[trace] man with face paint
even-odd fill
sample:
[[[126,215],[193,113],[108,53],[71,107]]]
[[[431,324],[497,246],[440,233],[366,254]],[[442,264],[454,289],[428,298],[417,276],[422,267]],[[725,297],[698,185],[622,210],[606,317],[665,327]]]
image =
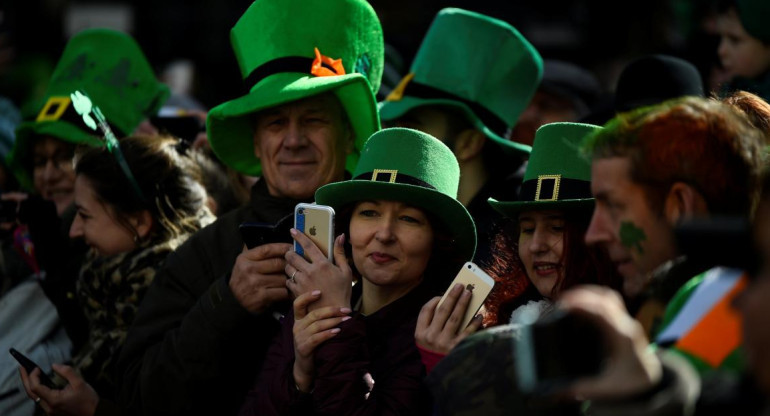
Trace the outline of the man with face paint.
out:
[[[737,351],[741,343],[738,317],[721,309],[745,283],[740,271],[717,268],[682,257],[673,234],[675,226],[689,219],[728,215],[749,218],[758,191],[761,150],[760,132],[749,125],[746,119],[718,101],[688,97],[618,115],[604,129],[589,137],[584,144],[586,153],[592,158],[592,192],[596,199],[596,206],[586,237],[587,243],[604,246],[624,279],[623,291],[631,309],[657,344],[671,347],[680,352],[700,370],[715,368],[741,369],[743,363]]]

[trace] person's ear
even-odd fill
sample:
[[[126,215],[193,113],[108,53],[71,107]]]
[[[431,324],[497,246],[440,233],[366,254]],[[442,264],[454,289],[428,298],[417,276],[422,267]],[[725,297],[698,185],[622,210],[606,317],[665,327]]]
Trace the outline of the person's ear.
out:
[[[708,207],[705,199],[701,193],[694,187],[684,182],[675,182],[670,188],[665,200],[664,211],[667,219],[670,224],[676,224],[685,219],[708,214]]]
[[[481,131],[474,129],[466,129],[459,133],[455,138],[453,151],[459,163],[473,159],[480,155],[487,138]]]
[[[130,221],[132,226],[141,240],[143,240],[149,235],[152,230],[154,221],[152,215],[149,210],[143,210],[131,216]]]

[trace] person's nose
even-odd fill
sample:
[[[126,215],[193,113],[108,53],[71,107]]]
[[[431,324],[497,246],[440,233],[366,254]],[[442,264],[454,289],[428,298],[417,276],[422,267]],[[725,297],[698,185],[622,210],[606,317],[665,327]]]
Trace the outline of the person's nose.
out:
[[[395,237],[394,226],[395,228],[395,223],[394,219],[389,216],[383,216],[379,222],[376,229],[375,237],[379,242],[384,243],[389,243],[394,241]]]
[[[528,248],[531,253],[535,254],[547,252],[549,247],[548,242],[547,236],[542,227],[536,227],[529,242]]]
[[[69,233],[69,237],[73,239],[78,238],[83,236],[82,221],[79,215],[75,214],[74,220],[70,228]]]
[[[728,48],[727,47],[727,41],[726,37],[721,37],[719,43],[717,50],[718,56],[723,65],[725,63],[724,62],[727,57]]]
[[[607,216],[601,208],[596,208],[593,213],[592,217],[585,236],[585,241],[587,245],[594,245],[610,241],[612,238],[612,233],[609,226],[609,222]]]
[[[57,179],[61,173],[61,169],[53,158],[49,158],[46,162],[43,173],[43,176],[46,181],[51,181]]]
[[[301,148],[307,145],[307,139],[305,135],[306,133],[301,124],[299,120],[292,119],[288,121],[286,131],[286,135],[283,142],[284,147],[292,150]]]

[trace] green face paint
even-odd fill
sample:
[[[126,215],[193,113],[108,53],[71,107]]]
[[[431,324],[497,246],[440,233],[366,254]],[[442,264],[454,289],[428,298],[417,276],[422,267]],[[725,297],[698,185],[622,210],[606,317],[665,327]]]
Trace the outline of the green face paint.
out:
[[[629,249],[636,248],[640,254],[644,253],[641,243],[646,240],[646,235],[643,230],[637,227],[631,222],[626,221],[621,223],[620,230],[620,239],[622,244]]]

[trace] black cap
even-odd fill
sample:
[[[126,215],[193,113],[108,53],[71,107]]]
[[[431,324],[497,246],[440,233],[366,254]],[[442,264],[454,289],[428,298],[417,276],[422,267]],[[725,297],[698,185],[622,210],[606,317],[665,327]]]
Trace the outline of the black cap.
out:
[[[634,60],[626,66],[619,77],[615,95],[615,110],[620,113],[644,106],[660,103],[669,99],[685,96],[704,96],[703,82],[699,72],[694,65],[682,59],[665,55],[651,55]]]

